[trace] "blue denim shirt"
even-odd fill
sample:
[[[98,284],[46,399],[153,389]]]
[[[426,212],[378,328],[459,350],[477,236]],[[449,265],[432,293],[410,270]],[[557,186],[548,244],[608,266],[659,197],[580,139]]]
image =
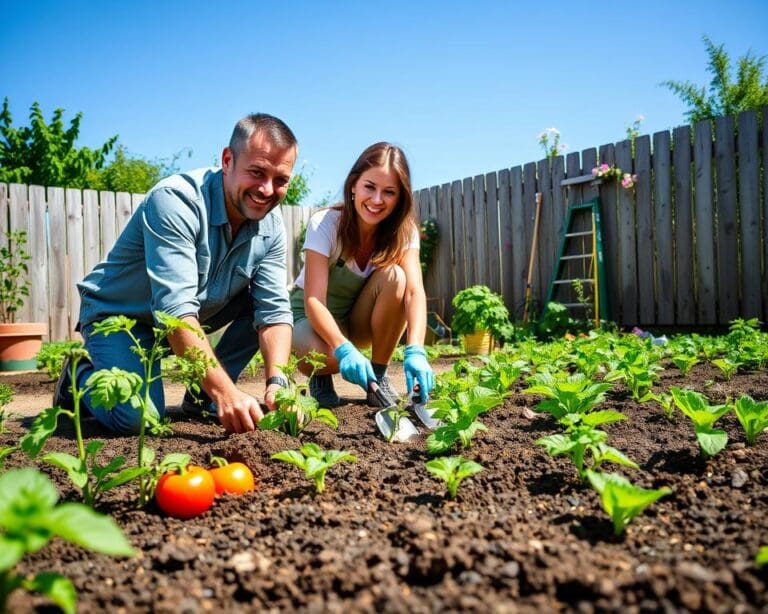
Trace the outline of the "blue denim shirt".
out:
[[[247,287],[252,298],[254,327],[282,323],[293,324],[286,286],[286,235],[279,209],[275,209],[259,222],[246,220],[233,241],[225,207],[222,171],[211,168],[173,175],[155,185],[137,209],[109,253],[78,286],[81,297],[80,326],[120,314],[148,323],[153,323],[153,312],[162,311],[177,317],[193,315],[204,323]]]

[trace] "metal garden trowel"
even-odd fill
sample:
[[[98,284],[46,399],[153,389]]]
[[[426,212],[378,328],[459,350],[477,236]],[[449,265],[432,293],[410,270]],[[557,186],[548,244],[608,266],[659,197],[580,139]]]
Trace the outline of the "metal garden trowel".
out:
[[[418,386],[415,386],[413,391],[412,402],[410,406],[417,417],[429,430],[434,430],[443,424],[440,420],[433,418],[434,409],[427,409],[426,404],[428,399],[423,398],[419,390]]]
[[[403,414],[408,412],[397,405],[399,404],[391,404],[391,401],[384,395],[376,382],[371,381],[369,384],[369,389],[374,395],[379,403],[382,407],[375,415],[375,421],[379,430],[386,439],[391,442],[396,441],[405,442],[417,436],[418,432],[412,421]]]

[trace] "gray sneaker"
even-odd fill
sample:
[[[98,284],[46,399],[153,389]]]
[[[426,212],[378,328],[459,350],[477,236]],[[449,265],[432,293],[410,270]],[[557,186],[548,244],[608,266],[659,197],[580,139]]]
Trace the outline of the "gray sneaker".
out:
[[[378,379],[378,385],[381,393],[389,402],[389,404],[383,407],[391,407],[398,404],[400,398],[387,376],[385,375]],[[374,407],[382,407],[381,403],[377,400],[376,395],[369,391],[367,394],[367,405]]]
[[[315,375],[310,378],[309,383],[309,390],[310,394],[318,403],[321,408],[330,409],[341,405],[341,401],[334,387],[332,375],[328,374],[326,375]]]

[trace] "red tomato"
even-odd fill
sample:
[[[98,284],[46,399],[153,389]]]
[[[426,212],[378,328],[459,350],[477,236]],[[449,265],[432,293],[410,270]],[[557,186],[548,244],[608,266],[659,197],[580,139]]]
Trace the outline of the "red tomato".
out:
[[[209,471],[202,467],[189,465],[183,474],[175,471],[166,473],[159,479],[155,495],[156,501],[161,510],[170,516],[182,519],[187,519],[202,514],[212,506],[216,493],[216,486],[214,480]]]
[[[237,494],[241,494],[255,490],[255,482],[254,477],[250,469],[244,463],[234,462],[219,467],[215,467],[209,470],[215,482],[216,494],[220,495],[224,493]]]

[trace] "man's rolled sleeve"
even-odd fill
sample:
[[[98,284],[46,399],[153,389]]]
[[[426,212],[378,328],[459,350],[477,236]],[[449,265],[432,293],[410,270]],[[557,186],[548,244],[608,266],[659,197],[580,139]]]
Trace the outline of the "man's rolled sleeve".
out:
[[[259,264],[250,284],[250,290],[254,308],[253,320],[254,328],[276,324],[286,324],[293,325],[293,317],[289,300],[286,282],[287,278],[286,257],[286,238],[284,226],[278,218],[274,226],[275,234],[272,242],[263,259]]]
[[[198,274],[197,239],[201,231],[201,223],[194,206],[180,192],[167,188],[162,188],[153,193],[149,198],[144,209],[143,221],[144,244],[147,272],[150,280],[151,292],[151,312],[161,311],[176,317],[198,314],[200,307],[198,297]]]

